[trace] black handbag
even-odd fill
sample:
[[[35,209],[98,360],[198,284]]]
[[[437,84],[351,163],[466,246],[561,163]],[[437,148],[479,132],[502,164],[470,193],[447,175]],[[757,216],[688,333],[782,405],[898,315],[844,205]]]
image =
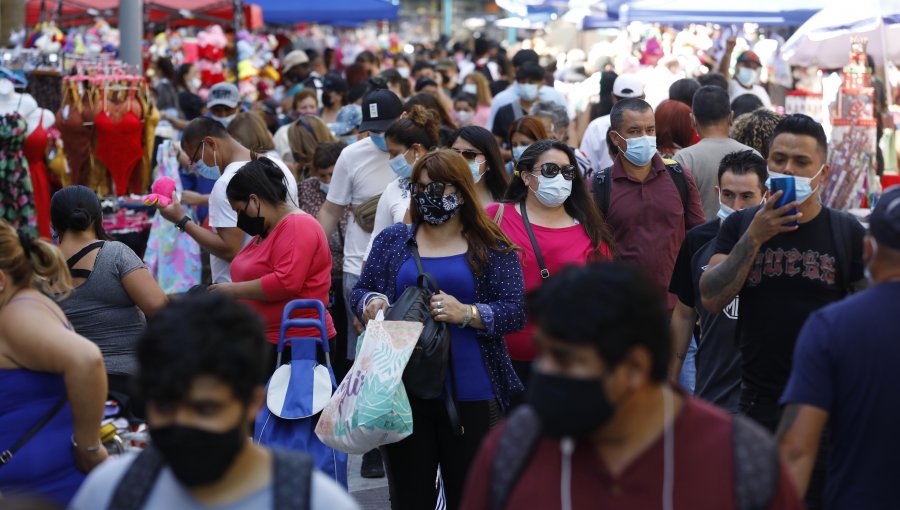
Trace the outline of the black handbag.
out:
[[[435,321],[431,311],[431,297],[441,289],[432,275],[424,271],[417,249],[414,245],[412,250],[419,274],[415,286],[407,287],[397,300],[390,306],[385,316],[386,321],[407,321],[421,323],[424,327],[403,374],[403,382],[408,394],[421,399],[435,399],[444,393],[447,370],[450,357],[450,332],[446,323]]]

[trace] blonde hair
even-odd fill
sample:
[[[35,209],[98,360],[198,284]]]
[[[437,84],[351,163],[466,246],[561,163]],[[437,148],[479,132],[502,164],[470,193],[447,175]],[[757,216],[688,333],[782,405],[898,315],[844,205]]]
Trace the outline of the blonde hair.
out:
[[[337,141],[328,127],[319,117],[311,116],[302,116],[293,123],[288,131],[288,140],[295,162],[300,165],[300,173],[304,176],[308,175],[317,145],[324,143]]]
[[[21,288],[31,287],[39,290],[45,294],[64,297],[73,289],[71,276],[65,259],[59,249],[44,240],[32,238],[29,234],[13,229],[5,220],[0,220],[0,270],[9,274],[14,285]],[[26,256],[26,247],[28,252]]]
[[[475,84],[477,88],[477,92],[476,96],[478,105],[485,106],[490,106],[492,101],[492,96],[490,90],[489,84],[486,77],[479,72],[475,71],[468,74],[465,79],[467,80],[471,79]]]
[[[267,128],[265,122],[260,113],[251,111],[238,114],[227,127],[228,134],[252,152],[260,154],[264,154],[275,149],[273,139],[271,134]]]

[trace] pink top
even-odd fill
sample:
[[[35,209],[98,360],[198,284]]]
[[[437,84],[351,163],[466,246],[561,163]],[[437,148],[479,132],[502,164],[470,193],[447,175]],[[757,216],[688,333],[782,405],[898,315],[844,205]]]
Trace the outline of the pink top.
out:
[[[552,276],[558,274],[566,265],[583,265],[592,260],[593,247],[590,239],[582,226],[578,224],[564,228],[548,228],[531,223],[531,227],[547,268]],[[517,204],[506,203],[503,217],[500,223],[501,230],[522,250],[519,254],[522,265],[526,293],[531,292],[542,284],[539,265]],[[511,358],[517,361],[530,361],[535,358],[537,351],[532,340],[532,324],[529,318],[524,330],[507,335],[505,339]],[[494,218],[500,204],[492,204],[485,209],[489,217]],[[600,249],[607,259],[611,258],[609,248],[604,244]]]
[[[491,109],[490,106],[481,105],[477,105],[473,123],[478,126],[482,127],[486,127],[490,118],[490,113]]]
[[[259,313],[265,322],[268,341],[277,344],[279,337],[283,309],[288,302],[297,299],[316,299],[328,307],[332,259],[327,239],[320,225],[313,216],[304,213],[290,214],[280,222],[265,239],[254,237],[233,260],[231,266],[231,274],[233,282],[243,282],[261,279],[262,289],[268,300],[264,301],[249,300],[245,302]],[[290,336],[320,337],[318,330],[301,329]],[[293,318],[318,318],[315,311],[300,310]],[[326,312],[328,338],[336,335],[331,315]]]

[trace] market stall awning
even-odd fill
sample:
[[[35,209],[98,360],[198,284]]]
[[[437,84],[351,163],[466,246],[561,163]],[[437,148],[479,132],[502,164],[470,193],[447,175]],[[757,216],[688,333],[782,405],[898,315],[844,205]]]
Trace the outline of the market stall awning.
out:
[[[393,20],[397,18],[399,7],[399,0],[296,0],[258,0],[254,2],[262,8],[265,23],[290,24],[302,22],[340,25],[345,24],[355,24],[367,21]]]
[[[206,25],[212,23],[230,24],[233,19],[233,0],[144,0],[145,18],[148,22],[167,23],[174,26],[191,25]],[[115,24],[120,0],[27,0],[26,9],[26,25],[33,25],[39,22],[43,8],[45,21],[54,20],[59,26],[67,26],[89,24],[99,17]],[[245,2],[244,10],[245,19],[254,19],[250,11],[259,10],[258,6]]]
[[[720,0],[682,0],[675,2],[668,0],[645,0],[621,6],[620,19],[626,22],[637,21],[651,23],[686,24],[697,23],[710,23],[729,24],[754,23],[762,25],[801,25],[823,7],[825,3],[821,0],[760,0],[737,2],[724,2]]]

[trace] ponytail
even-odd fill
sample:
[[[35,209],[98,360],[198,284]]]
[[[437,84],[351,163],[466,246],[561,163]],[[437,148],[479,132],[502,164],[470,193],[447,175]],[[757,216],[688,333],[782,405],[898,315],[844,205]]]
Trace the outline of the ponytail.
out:
[[[33,287],[48,295],[66,297],[73,287],[70,273],[65,259],[59,249],[44,240],[35,239],[29,234],[21,230],[16,231],[3,220],[0,224],[0,270],[7,272],[10,276],[14,285],[21,288]]]

